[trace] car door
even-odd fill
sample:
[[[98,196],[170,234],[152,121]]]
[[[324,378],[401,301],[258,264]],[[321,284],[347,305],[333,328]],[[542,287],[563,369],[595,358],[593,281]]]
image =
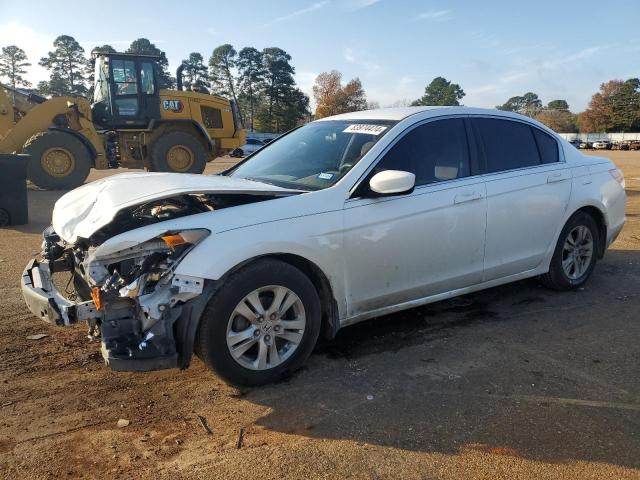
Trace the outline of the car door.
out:
[[[428,121],[413,127],[388,149],[374,165],[344,206],[344,259],[345,263],[348,313],[350,317],[471,285],[480,282],[482,277],[486,213],[486,198],[484,182],[480,177],[473,175],[475,168],[470,160],[470,144],[464,119],[459,117]],[[376,198],[369,193],[368,180],[382,170],[399,170],[410,171],[416,175],[416,186],[412,193]]]
[[[486,169],[487,209],[487,227],[484,277],[486,281],[513,275],[533,269],[540,265],[555,238],[569,201],[571,182],[571,174],[565,163],[561,160],[558,142],[551,136],[535,126],[513,119],[489,117],[479,117],[471,119]]]

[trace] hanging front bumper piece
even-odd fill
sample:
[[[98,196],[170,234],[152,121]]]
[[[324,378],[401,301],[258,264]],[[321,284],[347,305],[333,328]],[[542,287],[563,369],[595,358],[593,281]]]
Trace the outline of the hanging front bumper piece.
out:
[[[53,284],[51,276],[50,262],[46,260],[39,262],[33,258],[27,265],[22,275],[21,288],[24,300],[32,313],[46,322],[59,326],[69,326],[85,320],[90,321],[99,321],[103,315],[97,310],[93,301],[80,302],[76,303],[66,298],[57,290]]]

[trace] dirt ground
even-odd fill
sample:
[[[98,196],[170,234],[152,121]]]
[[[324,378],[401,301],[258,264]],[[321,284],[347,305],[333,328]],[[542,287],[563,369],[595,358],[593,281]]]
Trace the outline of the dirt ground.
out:
[[[242,392],[226,385],[196,359],[189,370],[146,373],[113,373],[103,365],[98,344],[87,341],[85,326],[64,329],[48,326],[29,313],[20,295],[19,278],[26,262],[40,251],[41,231],[48,224],[52,207],[60,192],[29,191],[31,224],[0,230],[0,477],[8,479],[33,478],[253,478],[350,478],[355,479],[536,478],[624,479],[640,477],[640,152],[605,152],[625,171],[629,204],[625,228],[584,289],[569,293],[550,292],[529,280],[367,322],[342,330],[335,341],[318,347],[305,368],[287,382]],[[39,340],[28,340],[26,336],[41,333],[49,335]],[[118,419],[129,420],[129,426],[118,427]],[[219,161],[209,166],[211,172],[220,167]]]

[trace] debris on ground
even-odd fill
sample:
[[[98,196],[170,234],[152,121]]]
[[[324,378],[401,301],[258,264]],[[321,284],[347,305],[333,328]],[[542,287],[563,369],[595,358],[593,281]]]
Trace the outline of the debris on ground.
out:
[[[38,334],[28,335],[26,338],[26,339],[31,340],[39,340],[49,336],[48,334],[40,333]]]
[[[200,424],[205,431],[208,435],[213,435],[213,433],[212,431],[208,425],[206,418],[200,415],[198,415],[198,419]]]
[[[244,432],[244,428],[240,428],[237,442],[236,447],[238,449],[240,449],[242,447]]]
[[[117,423],[117,425],[119,428],[123,428],[128,426],[130,423],[130,421],[126,419],[119,419]]]

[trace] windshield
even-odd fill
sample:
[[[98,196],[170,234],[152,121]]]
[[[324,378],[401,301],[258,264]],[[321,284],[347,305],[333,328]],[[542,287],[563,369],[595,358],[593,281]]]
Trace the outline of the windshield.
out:
[[[231,172],[230,176],[241,177],[285,187],[306,190],[317,190],[331,186],[344,176],[396,122],[364,120],[338,121],[329,121],[313,122],[292,132],[263,148]]]

